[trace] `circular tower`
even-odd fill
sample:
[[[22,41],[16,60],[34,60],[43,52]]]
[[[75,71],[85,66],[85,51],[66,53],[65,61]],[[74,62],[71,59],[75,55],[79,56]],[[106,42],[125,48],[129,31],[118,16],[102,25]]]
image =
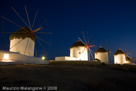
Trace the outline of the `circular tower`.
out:
[[[95,59],[99,59],[101,62],[108,63],[108,53],[101,45],[95,52]]]
[[[10,51],[13,52],[19,52],[21,54],[29,56],[34,56],[34,50],[35,40],[35,36],[31,34],[31,30],[29,30],[29,29],[25,27],[22,27],[15,32],[10,35]]]
[[[70,48],[70,57],[76,57],[77,59],[78,60],[82,60],[87,61],[88,59],[88,52],[85,44],[78,40],[78,41],[75,42]]]
[[[126,63],[125,53],[121,50],[120,49],[116,51],[114,55],[114,63],[117,64],[122,64]]]

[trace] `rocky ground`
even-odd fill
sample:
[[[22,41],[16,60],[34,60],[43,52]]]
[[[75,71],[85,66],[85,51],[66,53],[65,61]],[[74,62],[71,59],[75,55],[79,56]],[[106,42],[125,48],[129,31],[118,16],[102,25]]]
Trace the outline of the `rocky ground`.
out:
[[[18,87],[22,86],[33,87],[46,87],[46,90],[50,90],[51,89],[47,89],[49,85],[50,86],[52,90],[54,88],[55,91],[57,86],[57,91],[135,91],[136,89],[136,66],[132,66],[126,65],[123,66],[119,65],[98,65],[94,66],[88,65],[77,65],[63,64],[59,64],[39,65],[35,65],[27,64],[25,65],[16,65],[4,66],[0,66],[0,86],[2,90],[3,88],[3,86],[10,87]]]

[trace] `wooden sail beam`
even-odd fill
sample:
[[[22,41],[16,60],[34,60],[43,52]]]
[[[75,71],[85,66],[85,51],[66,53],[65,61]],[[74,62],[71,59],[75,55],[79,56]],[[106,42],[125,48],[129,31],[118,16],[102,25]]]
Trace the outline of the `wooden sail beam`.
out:
[[[18,12],[12,7],[11,7],[14,11],[21,19],[27,26],[28,28],[29,26],[27,24],[19,14],[20,13],[16,13]]]
[[[38,12],[37,10],[35,17],[33,21],[32,28],[33,28],[35,22]]]
[[[25,5],[25,9],[27,17],[27,18],[29,25],[30,30],[32,31],[32,30],[29,18],[26,6]]]

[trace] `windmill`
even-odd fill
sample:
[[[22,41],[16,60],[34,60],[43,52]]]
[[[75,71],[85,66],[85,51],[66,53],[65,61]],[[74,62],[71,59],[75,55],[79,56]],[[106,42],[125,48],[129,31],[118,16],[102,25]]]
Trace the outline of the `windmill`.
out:
[[[4,36],[4,37],[7,42],[5,35],[3,34],[11,33],[14,35],[14,34],[18,35],[15,37],[17,38],[19,34],[20,37],[21,35],[21,38],[19,37],[18,40],[14,40],[16,39],[14,38],[13,44],[11,40],[10,39],[11,44],[10,42],[10,51],[19,45],[21,46],[21,43],[24,43],[24,46],[21,47],[24,47],[23,52],[21,54],[27,55],[26,52],[26,50],[29,50],[30,46],[33,45],[38,44],[34,42],[32,45],[32,43],[30,44],[31,39],[35,39],[35,41],[37,41],[40,45],[42,49],[45,53],[46,55],[47,53],[44,46],[43,47],[42,43],[45,43],[49,45],[53,45],[50,43],[48,43],[51,42],[49,37],[46,38],[49,42],[46,41],[44,40],[45,38],[46,36],[44,35],[44,38],[38,37],[38,33],[40,36],[41,34],[49,34],[49,36],[52,34],[50,31],[45,30],[45,26],[46,28],[48,24],[44,24],[47,23],[47,19],[43,18],[44,17],[39,15],[42,15],[37,11],[39,10],[35,10],[25,6],[22,8],[22,10],[18,8],[15,9],[14,7],[11,7],[10,12],[9,11],[4,15],[2,16],[3,22],[7,22],[6,23],[6,26],[1,30],[3,30],[2,33]],[[10,31],[6,32],[4,30],[5,27],[5,30],[10,30],[14,31],[15,27],[16,29],[20,28],[21,29],[17,32],[8,32]],[[36,56],[37,54],[36,45],[35,47],[34,45],[33,51],[35,48]],[[30,37],[29,39],[25,40],[25,43],[23,37],[27,38]],[[7,26],[7,24],[9,28],[9,23],[12,28],[8,29]],[[33,18],[31,15],[35,15],[34,16]],[[8,16],[9,18],[5,17]],[[4,23],[3,24],[2,26],[4,26]],[[38,31],[43,30],[40,32]],[[16,50],[13,51],[17,52]],[[30,13],[27,12],[30,11]],[[30,15],[31,16],[28,15],[29,13]],[[15,25],[14,27],[12,26]],[[21,51],[20,49],[19,52]],[[27,19],[27,23],[26,21]],[[31,22],[32,20],[32,24]],[[17,47],[16,49],[18,49]],[[17,10],[18,9],[18,12]],[[21,13],[18,13],[19,12]]]
[[[127,59],[129,63],[132,63],[130,62],[135,63],[136,58],[134,56],[132,52],[130,52],[130,56],[127,55],[126,60],[127,62]]]
[[[109,63],[109,54],[112,54],[111,50],[112,51],[114,51],[109,49],[109,43],[110,45],[109,41],[106,41],[105,45],[106,43],[106,48],[108,49],[104,49],[101,45],[95,52],[95,60],[94,60],[95,62],[98,58],[102,63],[107,63],[105,64]]]
[[[121,48],[119,49],[123,50],[124,49],[124,50],[124,54],[126,58],[130,56],[127,54],[132,54],[129,52],[127,52],[125,44],[124,43],[124,48],[123,47],[121,43],[120,46],[121,44]]]
[[[97,45],[92,45],[92,44],[94,41],[90,43],[89,42],[91,38],[91,35],[89,39],[88,35],[88,31],[87,34],[87,40],[86,40],[83,30],[82,32],[84,39],[85,42],[84,43],[79,36],[78,38],[83,44],[85,44],[86,48],[88,52],[88,61],[90,61],[90,54],[93,60],[94,58],[92,53],[94,53],[90,48],[95,46]],[[84,52],[83,50],[82,54]]]
[[[129,57],[131,58],[131,61],[133,61],[134,64],[136,60],[136,58],[133,57]]]
[[[121,43],[121,48],[118,48],[120,49],[116,51],[114,55],[114,62],[115,64],[119,64],[130,63],[129,61],[131,61],[131,59],[128,54],[130,54],[132,53],[128,53],[126,50],[125,44],[124,46],[124,50],[123,52],[123,48]]]

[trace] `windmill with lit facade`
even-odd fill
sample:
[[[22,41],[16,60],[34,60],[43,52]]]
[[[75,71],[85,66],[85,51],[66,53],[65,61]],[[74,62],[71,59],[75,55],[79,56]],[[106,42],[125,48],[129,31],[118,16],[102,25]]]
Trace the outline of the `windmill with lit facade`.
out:
[[[84,32],[82,32],[84,39],[85,42],[83,42],[83,40],[82,41],[80,37],[77,38],[85,45],[85,47],[83,51],[81,51],[81,55],[82,53],[87,52],[87,55],[86,54],[88,61],[91,61],[91,58],[92,58],[92,61],[94,59],[93,54],[94,53],[91,48],[97,45],[92,45],[93,42],[95,42],[94,41],[90,43],[91,36],[90,37],[88,37],[88,32],[87,32],[87,40],[84,34]],[[91,57],[90,57],[91,56]]]
[[[9,51],[12,52],[20,53],[20,54],[29,56],[33,57],[35,54],[36,56],[38,55],[35,44],[39,44],[42,50],[46,55],[47,53],[47,52],[45,48],[46,46],[43,45],[43,43],[49,46],[53,45],[52,44],[48,42],[51,42],[51,31],[47,31],[50,29],[48,28],[47,30],[48,24],[47,19],[44,18],[38,11],[25,6],[21,9],[17,8],[16,9],[12,7],[11,8],[6,14],[2,16],[2,21],[3,19],[2,25],[3,29],[2,30],[2,34],[3,34],[6,41],[7,41],[5,36],[7,36],[4,34],[10,34],[10,42]],[[12,32],[16,30],[18,31],[14,32]],[[7,26],[8,24],[8,28]],[[42,35],[42,39],[41,37]],[[21,13],[18,13],[19,12]],[[12,28],[9,28],[10,27]],[[42,32],[39,32],[40,31]],[[46,37],[47,36],[49,37]]]

